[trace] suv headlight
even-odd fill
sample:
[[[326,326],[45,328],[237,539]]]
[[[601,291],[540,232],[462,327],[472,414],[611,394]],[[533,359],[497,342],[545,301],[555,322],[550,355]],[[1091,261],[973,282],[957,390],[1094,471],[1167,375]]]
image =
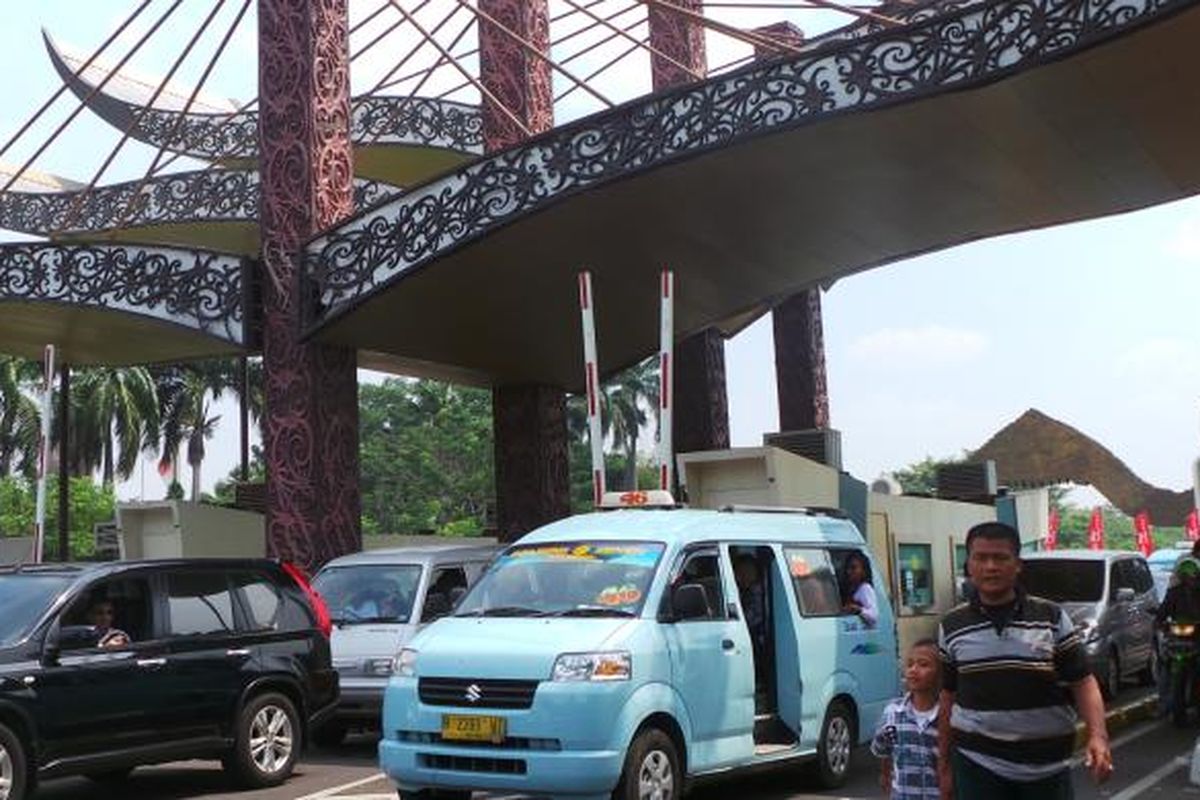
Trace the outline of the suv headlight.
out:
[[[632,674],[630,653],[622,651],[613,652],[567,653],[559,655],[554,664],[551,679],[556,682],[573,682],[590,681],[603,682],[629,680]]]
[[[416,667],[418,654],[417,650],[410,648],[402,648],[392,661],[392,674],[404,677],[414,677],[416,674]]]

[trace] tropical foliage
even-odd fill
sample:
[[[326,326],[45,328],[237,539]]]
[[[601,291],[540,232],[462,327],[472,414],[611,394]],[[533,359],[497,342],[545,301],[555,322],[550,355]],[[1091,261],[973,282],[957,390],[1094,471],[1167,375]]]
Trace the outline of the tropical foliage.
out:
[[[40,436],[40,415],[38,407],[28,390],[38,380],[39,368],[35,362],[0,355],[0,477],[14,472],[31,477],[36,471],[37,447]]]
[[[89,476],[70,478],[68,512],[71,558],[77,560],[90,558],[94,551],[94,524],[112,521],[115,515],[116,499],[112,487],[99,484]],[[36,501],[34,482],[23,476],[0,476],[0,536],[31,536],[34,532]],[[50,559],[57,558],[58,532],[57,476],[49,476],[47,483],[46,556]]]

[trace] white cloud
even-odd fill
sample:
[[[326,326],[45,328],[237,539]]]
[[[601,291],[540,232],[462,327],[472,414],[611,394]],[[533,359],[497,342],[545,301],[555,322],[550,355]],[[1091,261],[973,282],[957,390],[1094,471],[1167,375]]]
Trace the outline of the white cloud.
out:
[[[1178,225],[1173,235],[1164,246],[1164,252],[1168,255],[1187,261],[1200,261],[1200,213],[1189,217]]]
[[[988,338],[976,331],[933,325],[913,328],[886,328],[858,337],[849,345],[849,354],[853,359],[874,361],[900,366],[928,366],[964,363],[976,359],[985,352],[988,346]]]

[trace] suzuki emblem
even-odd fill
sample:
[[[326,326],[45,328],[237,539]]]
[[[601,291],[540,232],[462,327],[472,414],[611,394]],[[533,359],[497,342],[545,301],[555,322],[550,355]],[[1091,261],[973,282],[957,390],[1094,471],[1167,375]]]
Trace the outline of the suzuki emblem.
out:
[[[465,697],[469,702],[474,703],[478,702],[482,697],[482,689],[476,684],[470,684],[465,691]]]

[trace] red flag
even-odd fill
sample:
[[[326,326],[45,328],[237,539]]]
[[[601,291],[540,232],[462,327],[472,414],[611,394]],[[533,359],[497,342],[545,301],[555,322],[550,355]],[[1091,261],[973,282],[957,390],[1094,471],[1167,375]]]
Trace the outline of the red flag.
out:
[[[1134,523],[1136,534],[1136,546],[1145,556],[1149,556],[1153,550],[1153,543],[1150,520],[1148,512],[1142,511],[1135,516]]]
[[[1187,517],[1186,528],[1187,535],[1189,540],[1194,541],[1200,540],[1200,511],[1194,508]]]
[[[1100,508],[1095,508],[1090,519],[1088,530],[1088,549],[1099,550],[1104,549],[1104,525],[1102,513]]]
[[[1052,508],[1049,513],[1049,523],[1047,536],[1045,542],[1045,550],[1056,550],[1060,524],[1060,517],[1056,509]]]

